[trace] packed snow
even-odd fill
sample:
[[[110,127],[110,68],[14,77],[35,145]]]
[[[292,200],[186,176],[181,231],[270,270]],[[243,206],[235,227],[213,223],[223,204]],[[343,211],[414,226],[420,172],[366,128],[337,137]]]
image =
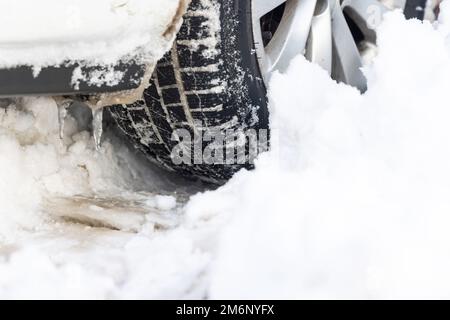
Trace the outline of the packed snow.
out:
[[[111,134],[98,153],[84,120],[90,113],[80,108],[72,112],[67,123],[63,143],[59,140],[56,106],[48,98],[18,100],[0,113],[0,298],[387,298],[450,298],[450,108],[450,2],[443,2],[440,20],[434,23],[405,20],[399,12],[388,14],[379,31],[378,56],[364,71],[369,81],[369,88],[365,95],[348,86],[332,81],[324,70],[308,62],[301,56],[295,59],[286,73],[273,75],[269,89],[273,149],[258,159],[255,171],[241,171],[226,185],[214,191],[201,192],[202,188],[151,167]]]

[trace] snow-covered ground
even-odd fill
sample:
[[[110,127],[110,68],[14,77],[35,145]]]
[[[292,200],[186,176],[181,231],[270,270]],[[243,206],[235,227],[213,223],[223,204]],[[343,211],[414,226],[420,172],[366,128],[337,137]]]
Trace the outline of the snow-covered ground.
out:
[[[272,150],[259,158],[256,170],[240,172],[225,186],[215,191],[193,194],[201,189],[147,165],[111,135],[100,152],[96,152],[87,126],[83,126],[85,114],[81,108],[67,122],[64,142],[59,141],[56,106],[49,99],[23,99],[0,112],[0,298],[450,298],[450,31],[450,2],[446,0],[438,23],[405,21],[400,13],[390,13],[379,31],[379,51],[374,63],[365,69],[370,89],[363,95],[353,88],[333,82],[324,71],[299,56],[285,74],[274,74],[270,85],[271,123],[273,133]]]

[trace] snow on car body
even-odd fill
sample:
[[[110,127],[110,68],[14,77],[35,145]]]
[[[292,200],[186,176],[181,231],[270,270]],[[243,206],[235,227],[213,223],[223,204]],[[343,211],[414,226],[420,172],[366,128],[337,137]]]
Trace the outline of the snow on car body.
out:
[[[9,27],[0,32],[0,89],[0,94],[5,95],[40,94],[56,94],[78,92],[84,93],[105,91],[112,92],[119,90],[137,88],[140,84],[147,68],[151,67],[170,48],[186,4],[186,0],[62,0],[22,1],[0,0],[0,14],[3,25]]]

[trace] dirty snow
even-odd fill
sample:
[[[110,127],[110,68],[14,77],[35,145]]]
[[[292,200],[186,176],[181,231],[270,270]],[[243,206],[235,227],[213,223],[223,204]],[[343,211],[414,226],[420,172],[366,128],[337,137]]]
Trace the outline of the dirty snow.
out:
[[[363,95],[353,88],[333,82],[323,70],[298,56],[285,74],[274,74],[270,85],[272,150],[259,158],[255,172],[239,172],[228,184],[218,190],[190,195],[202,189],[148,166],[110,134],[100,152],[96,152],[88,127],[83,125],[87,113],[73,112],[66,125],[65,142],[59,141],[56,106],[48,99],[25,99],[0,112],[0,298],[450,298],[450,196],[450,108],[450,1],[445,1],[439,23],[405,21],[399,13],[389,14],[380,29],[378,57],[364,70],[369,80],[369,91]]]

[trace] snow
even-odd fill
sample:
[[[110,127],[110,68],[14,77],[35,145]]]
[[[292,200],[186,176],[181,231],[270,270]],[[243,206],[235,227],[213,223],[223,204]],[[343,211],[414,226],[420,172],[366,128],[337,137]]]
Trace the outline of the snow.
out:
[[[81,119],[91,114],[89,109],[76,108],[66,121],[64,141],[59,141],[58,113],[56,105],[48,98],[26,98],[0,111],[0,178],[0,298],[98,298],[171,297],[188,293],[191,288],[191,279],[201,278],[209,255],[198,250],[187,232],[179,228],[181,216],[180,205],[188,195],[174,178],[160,173],[157,169],[145,168],[130,152],[111,137],[103,144],[101,151],[97,152],[88,127],[83,126]],[[189,189],[199,190],[190,183]],[[178,185],[175,193],[173,185]]]
[[[8,27],[8,32],[0,32],[0,68],[9,68],[21,65],[28,65],[34,67],[36,77],[42,68],[51,65],[62,65],[71,61],[78,61],[88,65],[113,65],[120,61],[126,61],[130,59],[136,59],[142,62],[153,62],[164,54],[170,46],[174,35],[166,33],[174,18],[180,3],[179,0],[60,0],[23,1],[0,0],[0,17],[3,24]]]
[[[104,84],[108,86],[114,86],[118,85],[123,78],[126,72],[116,70],[115,71],[113,67],[109,68],[103,68],[99,70],[95,70],[91,72],[83,72],[82,67],[78,67],[73,71],[71,85],[77,90],[81,89],[80,88],[80,83],[83,82],[95,86],[100,87]]]
[[[156,206],[159,209],[165,211],[171,210],[175,208],[177,204],[176,199],[175,197],[171,196],[158,195],[148,201],[148,204]]]
[[[197,193],[201,188],[149,167],[110,134],[98,153],[84,119],[87,115],[79,108],[68,118],[63,142],[59,141],[56,106],[46,98],[20,100],[0,113],[0,298],[253,298],[450,298],[450,234],[450,148],[449,103],[450,97],[450,2],[446,0],[438,23],[405,21],[399,13],[390,13],[380,28],[378,56],[364,71],[369,80],[369,88],[365,95],[348,86],[331,81],[326,72],[298,56],[285,74],[274,74],[269,87],[273,149],[259,158],[254,171],[243,171],[218,190]]]
[[[218,253],[211,274],[210,298],[449,298],[450,278],[447,271],[450,265],[449,245],[450,241],[449,227],[450,129],[449,125],[450,39],[448,14],[450,2],[446,2],[440,26],[416,21],[405,22],[399,13],[389,14],[379,32],[379,53],[373,65],[366,67],[365,72],[369,80],[369,91],[363,95],[348,86],[337,84],[330,80],[324,71],[300,58],[295,59],[287,73],[274,75],[271,84],[271,126],[276,132],[272,151],[260,158],[255,173],[242,172],[219,191],[194,197],[188,208],[188,213],[212,217],[228,215],[230,219],[220,237]]]

